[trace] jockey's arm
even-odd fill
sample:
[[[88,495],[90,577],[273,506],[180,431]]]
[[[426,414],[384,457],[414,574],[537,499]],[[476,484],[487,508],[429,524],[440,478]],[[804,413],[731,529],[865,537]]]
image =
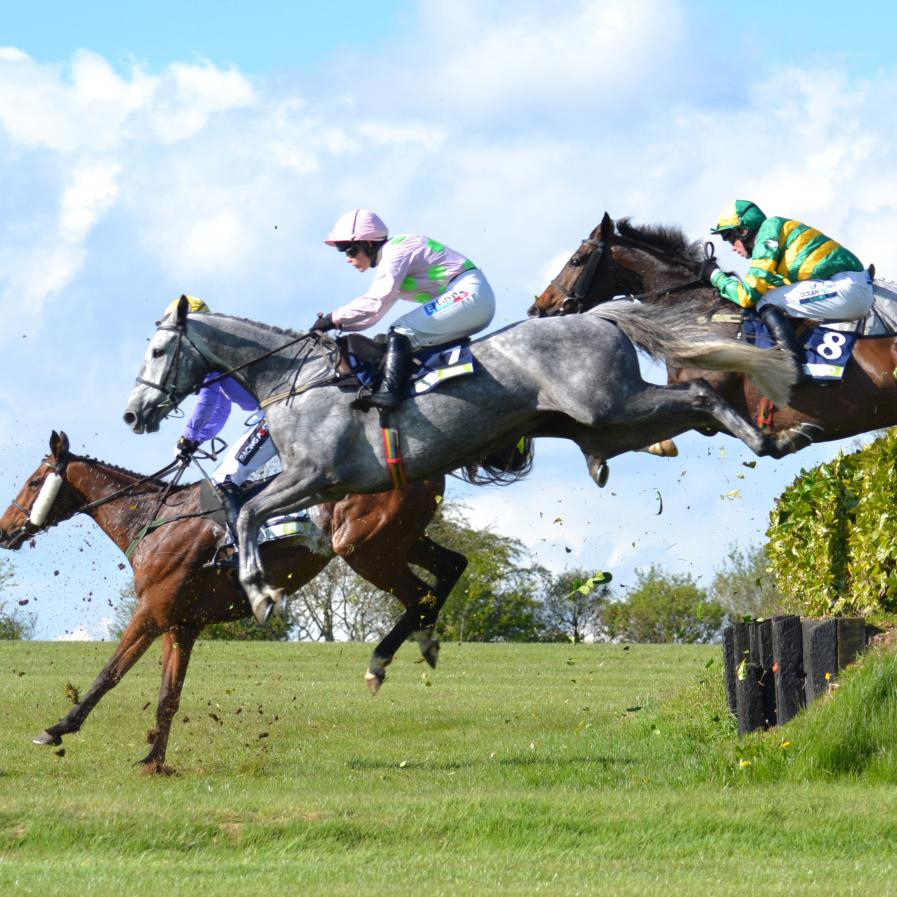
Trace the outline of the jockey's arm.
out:
[[[366,329],[381,319],[398,299],[402,283],[407,274],[411,261],[411,256],[390,242],[383,249],[381,258],[376,270],[376,275],[367,292],[332,312],[331,316],[334,323],[343,331],[358,331]]]
[[[751,266],[743,280],[717,269],[711,276],[711,283],[720,293],[722,297],[744,308],[750,308],[757,304],[768,290],[781,286],[785,281],[776,271],[783,252],[778,239],[778,223],[780,219],[768,218],[757,232],[751,259]]]

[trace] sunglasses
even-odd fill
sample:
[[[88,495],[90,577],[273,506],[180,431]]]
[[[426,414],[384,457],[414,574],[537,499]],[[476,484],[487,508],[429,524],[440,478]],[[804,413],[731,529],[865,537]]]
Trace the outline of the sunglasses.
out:
[[[348,242],[340,241],[335,244],[338,251],[345,254],[349,258],[355,258],[361,250],[361,247],[357,244],[353,242]]]

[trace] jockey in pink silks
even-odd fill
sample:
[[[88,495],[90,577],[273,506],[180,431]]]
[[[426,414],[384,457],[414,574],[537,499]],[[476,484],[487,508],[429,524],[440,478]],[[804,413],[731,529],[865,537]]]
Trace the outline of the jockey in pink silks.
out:
[[[390,238],[385,224],[375,213],[364,209],[354,209],[340,217],[324,242],[346,255],[347,262],[360,272],[375,268],[376,275],[366,293],[328,314],[320,314],[310,329],[323,331],[336,328],[346,331],[362,331],[378,322],[399,299],[417,303],[418,307],[401,317],[389,328],[383,380],[380,390],[371,397],[370,403],[378,408],[393,409],[398,406],[408,378],[413,350],[456,341],[486,328],[493,318],[495,307],[494,293],[485,276],[469,259],[437,241],[418,235],[396,235]]]

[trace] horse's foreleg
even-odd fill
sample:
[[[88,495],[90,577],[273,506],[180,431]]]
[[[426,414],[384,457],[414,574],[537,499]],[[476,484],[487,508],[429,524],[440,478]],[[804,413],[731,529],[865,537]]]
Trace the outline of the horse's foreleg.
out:
[[[114,687],[143,654],[159,633],[158,629],[139,608],[137,612],[125,631],[113,655],[82,698],[63,719],[48,728],[40,735],[33,739],[35,744],[56,745],[60,744],[63,735],[70,734],[78,731],[87,716],[107,691]]]
[[[308,479],[289,479],[287,470],[283,470],[259,493],[247,501],[242,507],[236,523],[239,557],[239,578],[257,620],[262,624],[266,623],[275,608],[284,609],[284,590],[272,588],[265,578],[258,546],[259,529],[265,520],[277,513],[297,512],[326,500],[328,496],[318,495]]]
[[[192,650],[200,628],[182,626],[166,631],[163,636],[163,664],[162,679],[156,714],[156,728],[151,734],[151,746],[149,752],[139,763],[145,766],[148,773],[170,774],[170,770],[164,764],[172,721],[179,707],[180,697]]]

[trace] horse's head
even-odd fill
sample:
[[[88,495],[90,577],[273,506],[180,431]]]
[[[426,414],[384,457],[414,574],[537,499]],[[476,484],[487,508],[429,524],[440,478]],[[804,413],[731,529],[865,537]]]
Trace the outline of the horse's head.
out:
[[[537,297],[528,311],[529,317],[542,317],[580,313],[624,293],[632,290],[632,280],[627,271],[614,264],[612,246],[615,227],[614,222],[606,212],[600,223],[581,244],[549,286]]]
[[[67,467],[70,459],[68,438],[65,433],[53,431],[50,438],[50,451],[0,518],[0,547],[12,550],[16,550],[37,533],[69,517],[77,510],[78,504],[70,489],[65,489]]]
[[[182,295],[175,312],[167,316],[159,323],[146,351],[142,368],[131,392],[123,420],[136,433],[158,431],[161,420],[177,407],[180,401],[199,386],[211,368],[211,364],[189,335],[188,299]]]

